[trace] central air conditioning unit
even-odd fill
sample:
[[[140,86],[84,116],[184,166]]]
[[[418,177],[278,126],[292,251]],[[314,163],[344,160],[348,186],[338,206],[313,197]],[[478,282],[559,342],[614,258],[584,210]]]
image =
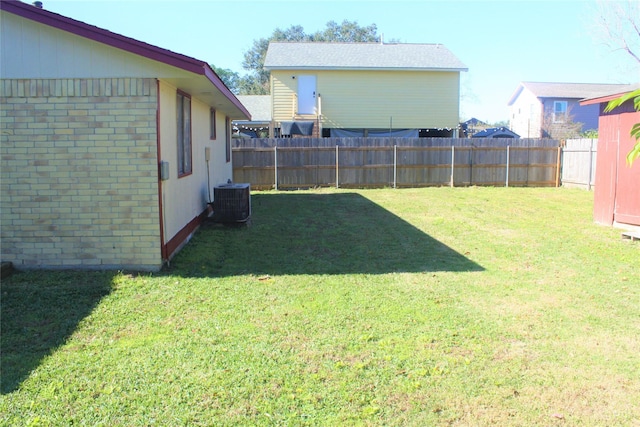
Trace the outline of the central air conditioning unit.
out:
[[[239,183],[237,184],[229,183],[219,185],[214,187],[213,216],[213,220],[219,222],[245,222],[251,217],[250,183]]]

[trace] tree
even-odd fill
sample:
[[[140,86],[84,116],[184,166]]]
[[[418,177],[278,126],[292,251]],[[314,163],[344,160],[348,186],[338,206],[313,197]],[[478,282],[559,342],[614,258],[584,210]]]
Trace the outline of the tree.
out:
[[[366,27],[362,27],[358,26],[357,22],[353,21],[344,20],[342,24],[338,24],[334,21],[330,21],[326,24],[327,28],[325,30],[319,31],[310,37],[311,41],[324,42],[376,42],[380,39],[377,33],[377,26],[373,24]]]
[[[542,120],[541,129],[543,138],[564,139],[575,138],[579,136],[583,125],[582,123],[574,121],[574,116],[571,112],[571,106],[568,106],[567,110],[559,116],[550,108],[546,106]]]
[[[234,93],[238,93],[240,87],[241,79],[240,75],[236,72],[229,69],[225,69],[219,68],[212,64],[209,64],[213,70],[228,88]]]
[[[638,3],[629,0],[625,2],[607,2],[601,1],[597,21],[597,27],[600,33],[599,37],[614,51],[622,51],[626,53],[640,65],[640,7]],[[605,111],[610,111],[633,98],[635,111],[640,111],[640,90],[635,90],[609,102]],[[640,123],[635,123],[629,134],[636,139],[636,143],[625,159],[630,167],[640,156]]]
[[[600,0],[598,3],[598,8],[596,20],[596,36],[608,47],[613,51],[621,51],[626,53],[632,57],[636,62],[640,63],[640,5],[635,1],[606,1]]]
[[[270,37],[255,40],[251,48],[244,54],[243,68],[250,73],[241,78],[239,84],[239,93],[259,95],[269,94],[269,72],[263,69],[269,42],[273,41],[310,42],[373,42],[379,40],[377,33],[377,28],[375,24],[364,27],[360,27],[355,21],[344,20],[341,25],[331,20],[326,24],[326,28],[310,35],[305,33],[302,26],[292,26],[285,30],[276,28]]]

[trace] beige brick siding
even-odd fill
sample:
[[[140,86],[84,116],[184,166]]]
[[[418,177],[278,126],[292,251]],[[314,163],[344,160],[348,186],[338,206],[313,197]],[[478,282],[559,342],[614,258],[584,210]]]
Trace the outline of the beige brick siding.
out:
[[[160,268],[161,262],[157,165],[157,87],[155,79],[86,79],[32,80],[0,80],[1,187],[0,232],[2,261],[12,261],[17,268],[128,268],[151,270]]]

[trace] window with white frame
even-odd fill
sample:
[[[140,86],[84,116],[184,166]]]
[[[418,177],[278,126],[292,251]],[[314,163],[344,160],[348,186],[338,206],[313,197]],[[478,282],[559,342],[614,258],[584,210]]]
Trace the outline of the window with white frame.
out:
[[[553,110],[553,123],[563,123],[566,121],[567,109],[567,101],[554,101]]]
[[[192,146],[191,123],[191,99],[188,94],[178,91],[176,100],[177,102],[177,135],[178,157],[178,177],[192,174]]]

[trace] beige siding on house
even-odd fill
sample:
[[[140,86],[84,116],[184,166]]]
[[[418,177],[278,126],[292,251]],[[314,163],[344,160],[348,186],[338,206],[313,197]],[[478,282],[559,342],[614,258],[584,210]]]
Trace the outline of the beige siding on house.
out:
[[[323,127],[385,129],[393,122],[393,128],[423,128],[456,127],[459,120],[459,72],[401,71],[344,71],[332,70],[312,72],[308,71],[286,71],[276,70],[271,72],[274,115],[274,121],[290,120],[295,112],[295,94],[297,90],[297,80],[291,77],[306,74],[313,74],[317,76],[317,93],[321,96],[322,104]]]
[[[1,203],[0,218],[1,260],[13,262],[18,268],[128,268],[152,270],[159,268],[162,263],[159,241],[159,207],[157,183],[157,134],[156,127],[157,92],[155,79],[106,79],[12,80],[2,79],[0,83],[0,109]]]
[[[177,77],[183,76],[187,73],[174,67],[168,67],[155,61],[115,48],[5,12],[0,12],[0,37],[2,41],[2,48],[0,52],[0,73],[3,78],[48,78],[52,79],[85,78],[137,78],[167,76],[168,70]]]
[[[272,110],[273,120],[278,122],[292,120],[295,115],[297,107],[297,80],[292,77],[297,74],[288,72],[271,71],[271,78]]]
[[[170,179],[162,182],[165,243],[173,238],[187,224],[205,211],[208,203],[213,195],[211,188],[232,178],[232,165],[226,162],[225,147],[225,116],[220,114],[216,114],[216,140],[210,140],[210,107],[196,98],[191,97],[192,125],[192,174],[178,178],[176,99],[177,89],[164,81],[160,85],[161,160],[170,163]],[[208,164],[205,159],[205,148],[209,148],[212,153]]]

